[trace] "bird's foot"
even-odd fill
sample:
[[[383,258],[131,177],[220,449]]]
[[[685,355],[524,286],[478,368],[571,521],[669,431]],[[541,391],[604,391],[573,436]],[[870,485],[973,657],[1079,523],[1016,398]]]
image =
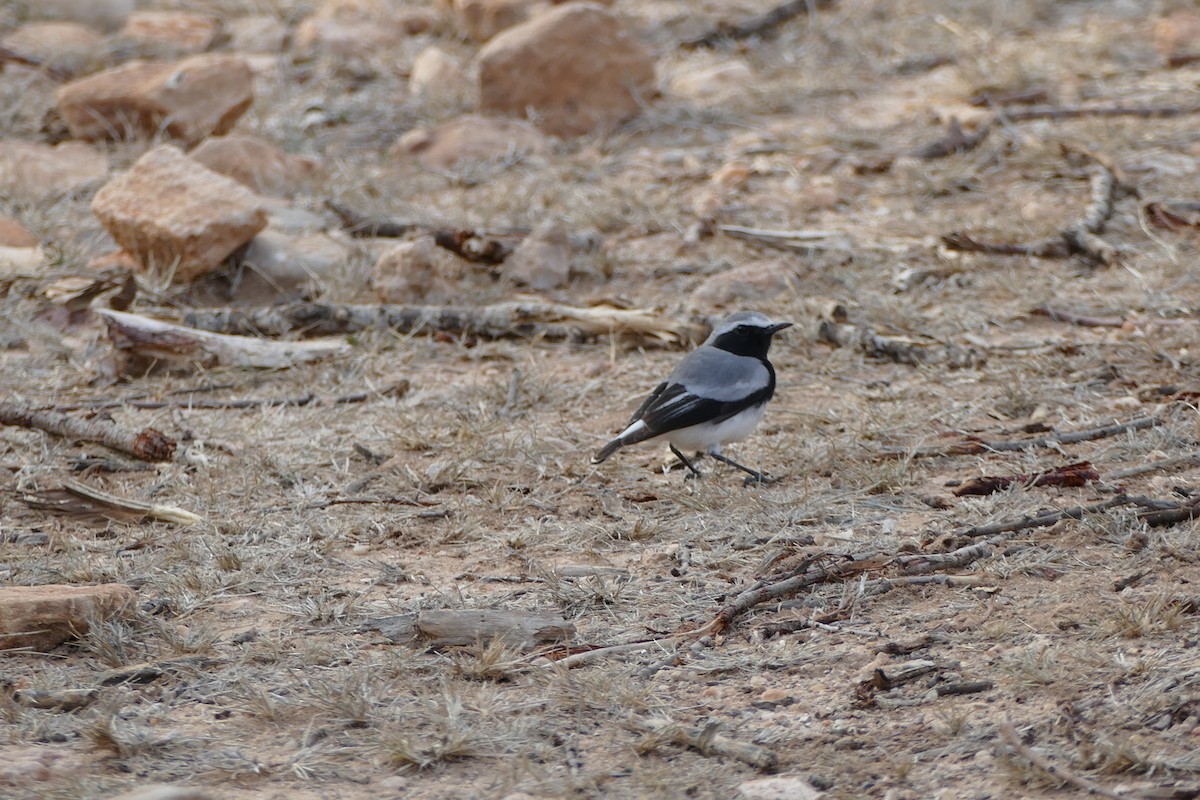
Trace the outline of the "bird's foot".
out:
[[[771,476],[760,472],[756,472],[749,475],[744,479],[743,484],[746,488],[752,485],[766,485],[778,482],[783,478]]]

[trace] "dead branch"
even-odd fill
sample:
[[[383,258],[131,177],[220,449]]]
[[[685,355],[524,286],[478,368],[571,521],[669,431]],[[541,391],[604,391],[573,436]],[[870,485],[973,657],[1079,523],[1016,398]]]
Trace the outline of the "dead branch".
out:
[[[410,388],[409,382],[403,379],[379,391],[355,393],[327,398],[312,393],[290,398],[243,399],[237,400],[197,400],[193,398],[167,401],[156,401],[135,399],[117,400],[100,400],[50,407],[46,409],[62,412],[87,409],[92,410],[104,410],[118,408],[132,408],[142,410],[154,410],[168,408],[180,408],[202,410],[234,410],[270,407],[303,407],[311,404],[324,405],[355,404],[378,398],[402,398]]]
[[[1092,794],[1115,800],[1136,800],[1137,795],[1119,793],[1079,775],[1041,755],[1025,744],[1010,722],[1007,720],[997,723],[997,729],[1006,746],[1015,753],[1056,779]]]
[[[911,156],[924,160],[934,160],[956,154],[966,153],[974,149],[987,138],[991,129],[990,125],[982,125],[973,134],[967,134],[963,131],[957,117],[952,117],[949,122],[947,132],[940,138],[911,151]]]
[[[498,639],[514,647],[529,648],[540,643],[558,641],[571,637],[575,632],[575,625],[558,615],[487,609],[428,609],[418,613],[415,623],[416,631],[428,641],[430,647],[462,646]]]
[[[478,307],[369,305],[341,305],[306,303],[250,309],[219,308],[193,311],[185,315],[185,324],[205,330],[231,334],[253,334],[275,336],[287,334],[318,335],[346,334],[373,328],[395,330],[403,333],[426,332],[443,332],[492,338],[527,338],[540,337],[551,340],[568,340],[612,334],[622,334],[680,345],[700,337],[700,326],[661,316],[648,309],[621,309],[610,306],[577,307],[545,302],[514,302]]]
[[[172,324],[140,315],[108,309],[97,309],[97,313],[105,320],[114,348],[123,356],[157,361],[210,364],[256,368],[279,369],[327,357],[348,354],[352,347],[343,341],[282,342],[266,341],[256,338],[229,335]]]
[[[1014,441],[987,441],[969,437],[964,441],[941,447],[911,449],[897,448],[886,448],[880,455],[895,457],[900,456],[915,458],[980,454],[987,452],[1015,452],[1040,448],[1052,448],[1064,445],[1097,440],[1161,425],[1163,420],[1157,417],[1145,417],[1122,423],[1118,423],[1072,432],[1052,434],[1034,439]]]
[[[994,687],[994,683],[986,679],[981,680],[952,682],[939,685],[935,687],[938,697],[970,694],[989,690]]]
[[[575,651],[559,657],[557,651],[534,654],[544,667],[570,668],[585,665],[609,656],[633,652],[641,652],[654,649],[675,648],[686,634],[681,634],[661,638]]]
[[[1186,455],[1139,465],[1114,472],[1108,476],[1110,481],[1116,481],[1160,470],[1171,470],[1183,467],[1200,466],[1200,452],[1194,452]]]
[[[836,0],[788,0],[763,13],[740,24],[734,24],[723,21],[719,23],[710,31],[700,36],[681,42],[680,46],[684,48],[704,48],[713,47],[725,41],[734,41],[770,33],[777,27],[804,13],[826,9],[835,4]]]
[[[418,223],[370,218],[344,205],[332,200],[326,200],[325,206],[339,218],[344,230],[352,236],[367,238],[379,237],[388,238],[398,238],[418,230],[426,230],[428,226]]]
[[[1008,122],[1017,122],[1042,119],[1069,119],[1087,117],[1108,117],[1168,118],[1200,114],[1200,105],[1131,106],[1115,104],[1104,106],[1037,106],[1019,109],[1005,109],[1003,113]]]
[[[838,231],[806,230],[776,230],[753,228],[735,225],[717,225],[716,230],[729,236],[773,248],[793,252],[809,252],[829,250],[837,250],[848,251],[853,249],[853,242],[848,234]]]
[[[1030,314],[1044,316],[1054,321],[1067,323],[1083,327],[1095,327],[1120,328],[1125,324],[1125,320],[1121,318],[1109,317],[1097,317],[1077,314],[1072,312],[1043,305],[1030,310]]]
[[[941,364],[953,369],[977,366],[984,362],[984,356],[974,349],[946,343],[928,340],[919,340],[906,337],[880,335],[868,326],[824,320],[818,330],[818,339],[840,347],[852,347],[862,351],[868,356],[914,366],[921,364]]]
[[[658,740],[668,741],[695,749],[705,755],[717,755],[733,758],[762,770],[773,770],[779,760],[773,751],[755,744],[736,740],[718,733],[716,723],[710,723],[700,730],[688,728],[666,719],[652,719],[632,716],[621,724],[628,729],[650,735],[651,740],[643,745],[648,749],[655,749]]]
[[[954,489],[953,494],[957,496],[984,496],[1017,485],[1030,487],[1047,485],[1070,487],[1080,487],[1086,485],[1088,481],[1099,480],[1100,475],[1089,462],[1083,461],[1036,473],[1001,476],[983,476],[971,479]]]
[[[171,461],[177,448],[175,440],[152,428],[146,428],[139,432],[131,431],[105,419],[82,419],[53,411],[35,410],[23,403],[0,403],[0,424],[39,429],[55,435],[77,441],[95,442],[145,461]]]
[[[949,553],[914,554],[897,556],[894,561],[905,573],[914,575],[965,566],[975,561],[991,555],[995,542],[990,540],[962,547]],[[947,579],[961,576],[927,576]]]
[[[1181,201],[1175,202],[1159,201],[1147,203],[1144,208],[1147,218],[1151,224],[1169,230],[1178,230],[1184,228],[1200,228],[1200,203]]]
[[[1021,255],[1040,258],[1063,258],[1078,254],[1092,261],[1108,265],[1116,263],[1117,250],[1099,237],[1113,212],[1117,196],[1122,187],[1114,171],[1105,159],[1092,155],[1095,166],[1091,181],[1090,200],[1081,217],[1054,236],[1033,243],[1021,244],[986,242],[964,233],[954,232],[944,235],[941,240],[948,249],[963,252],[975,252],[999,255]]]
[[[1190,498],[1186,504],[1121,493],[1103,502],[1087,506],[1077,506],[1067,509],[1044,512],[1040,514],[960,529],[953,534],[959,537],[976,538],[1040,527],[1047,527],[1066,519],[1081,519],[1085,516],[1119,506],[1133,506],[1140,509],[1139,516],[1151,526],[1161,527],[1200,517],[1200,496]]]
[[[82,517],[97,517],[122,521],[149,518],[184,525],[190,525],[204,522],[204,518],[191,512],[172,506],[147,503],[117,496],[76,481],[63,479],[62,489],[23,494],[20,499],[31,508]]]

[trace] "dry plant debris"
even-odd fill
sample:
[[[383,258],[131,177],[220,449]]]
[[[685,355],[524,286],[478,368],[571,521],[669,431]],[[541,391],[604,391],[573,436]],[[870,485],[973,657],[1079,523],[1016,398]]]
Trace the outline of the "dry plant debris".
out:
[[[175,61],[171,43],[123,37],[129,2],[0,3],[0,151],[0,212],[34,235],[38,248],[1,245],[0,337],[0,582],[7,587],[112,587],[137,599],[121,612],[78,621],[52,651],[0,653],[0,797],[111,798],[159,783],[225,798],[734,798],[789,786],[806,796],[878,800],[1200,796],[1200,524],[1197,209],[1196,66],[1163,58],[1154,31],[1186,3],[923,0],[612,2],[608,7],[657,60],[658,82],[622,127],[478,158],[469,141],[440,167],[404,155],[397,140],[478,114],[471,67],[487,36],[467,33],[468,9],[486,9],[489,36],[554,3],[339,0],[142,0],[139,11],[199,14],[224,21],[207,55],[240,54],[254,75],[254,100],[232,130],[323,168],[301,191],[263,201],[276,239],[325,236],[341,255],[326,267],[220,265],[224,305],[116,253],[89,206],[97,190],[159,144],[161,136],[80,145],[57,108],[63,28],[44,53],[10,47],[9,33],[33,43],[49,7],[75,10],[99,47],[68,60],[79,79],[142,59]],[[690,482],[650,448],[595,469],[587,459],[658,375],[735,303],[798,322],[772,350],[780,386],[762,427],[730,452],[742,463],[780,465],[781,483],[748,489],[721,473]],[[368,278],[386,248],[442,233],[430,274],[445,291],[411,305],[381,306]],[[572,257],[566,283],[532,293],[506,277],[503,256],[547,221],[567,231]],[[771,283],[755,284],[710,288],[769,252]],[[448,68],[409,91],[414,66],[432,46]],[[126,355],[161,336],[147,354],[114,365],[110,324]]]

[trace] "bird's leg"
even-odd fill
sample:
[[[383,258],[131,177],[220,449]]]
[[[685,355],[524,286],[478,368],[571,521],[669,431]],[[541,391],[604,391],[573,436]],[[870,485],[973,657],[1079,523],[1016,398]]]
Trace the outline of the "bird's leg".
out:
[[[770,483],[776,480],[760,472],[747,467],[721,454],[709,451],[709,455],[715,459],[734,467],[744,472],[748,473],[749,477],[745,481],[745,485],[749,485],[752,483]]]
[[[702,474],[686,456],[684,456],[682,452],[676,448],[674,444],[670,444],[669,446],[674,455],[680,460],[693,476],[697,478],[702,477]]]

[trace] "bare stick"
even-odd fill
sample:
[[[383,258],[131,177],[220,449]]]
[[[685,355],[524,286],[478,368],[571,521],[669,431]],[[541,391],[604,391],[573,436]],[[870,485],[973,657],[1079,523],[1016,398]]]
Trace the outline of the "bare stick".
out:
[[[1082,216],[1055,236],[1029,244],[1019,244],[986,242],[964,233],[954,232],[942,236],[942,243],[951,250],[986,253],[1000,255],[1023,255],[1041,258],[1063,258],[1073,255],[1080,255],[1108,266],[1116,262],[1117,250],[1099,237],[1112,213],[1121,185],[1112,167],[1103,158],[1089,154],[1096,164],[1092,177],[1090,199]]]
[[[278,336],[290,333],[309,335],[330,335],[350,333],[375,328],[405,332],[447,332],[491,338],[523,338],[540,337],[553,340],[574,340],[581,337],[621,334],[675,344],[687,342],[699,337],[701,331],[699,326],[662,316],[648,309],[622,309],[609,306],[579,307],[533,301],[504,303],[479,307],[369,305],[340,305],[309,303],[246,309],[219,308],[193,311],[185,316],[185,324],[216,332]]]
[[[1084,327],[1094,327],[1121,328],[1125,323],[1124,319],[1112,317],[1103,318],[1077,314],[1073,312],[1042,305],[1030,310],[1031,314],[1044,316],[1054,321],[1063,322]]]
[[[983,125],[975,132],[971,134],[964,133],[957,118],[952,116],[946,134],[941,138],[913,150],[911,155],[922,160],[932,160],[966,152],[975,149],[990,133],[991,125]]]
[[[915,365],[928,363],[943,364],[952,369],[975,366],[983,362],[983,356],[973,349],[942,342],[916,340],[908,337],[880,335],[868,326],[828,320],[824,320],[818,330],[818,339],[840,347],[854,347],[872,357],[882,358],[901,364]]]
[[[154,401],[133,399],[121,400],[102,400],[57,406],[47,409],[61,412],[88,409],[100,410],[126,407],[143,410],[151,409],[177,408],[207,410],[228,410],[283,406],[300,407],[312,404],[325,405],[355,404],[382,397],[403,397],[410,387],[408,380],[402,380],[380,391],[354,393],[330,398],[322,398],[312,393],[290,398],[245,399],[237,400],[196,400],[192,398],[170,401]]]
[[[1081,519],[1086,515],[1121,506],[1134,506],[1142,509],[1142,518],[1153,526],[1166,526],[1200,516],[1200,495],[1185,504],[1153,499],[1143,496],[1134,496],[1121,493],[1101,503],[1088,506],[1076,506],[1068,509],[1045,512],[1041,514],[960,529],[953,535],[970,538],[976,538],[1040,527],[1047,527],[1065,519]]]
[[[1174,469],[1181,467],[1195,466],[1200,465],[1200,452],[1148,463],[1109,473],[1108,480],[1115,481],[1156,471]]]
[[[1041,755],[1025,744],[1010,722],[1006,720],[997,724],[997,729],[1005,744],[1015,753],[1056,779],[1092,794],[1116,800],[1133,800],[1138,796],[1131,794],[1119,793],[1079,775]]]
[[[1015,452],[1039,448],[1046,448],[1097,440],[1161,425],[1163,420],[1157,417],[1144,417],[1123,423],[1118,423],[1066,433],[1052,434],[1034,439],[1017,441],[990,441],[971,439],[944,447],[922,448],[918,449],[888,448],[881,453],[886,456],[901,456],[915,458],[977,454],[987,452]]]
[[[350,235],[358,237],[373,237],[396,238],[402,237],[412,231],[424,229],[428,227],[419,223],[369,218],[352,209],[333,200],[327,200],[324,205],[337,215],[344,228]]]
[[[597,648],[580,652],[555,660],[548,660],[543,664],[547,667],[557,667],[568,668],[585,665],[608,656],[671,647],[677,647],[683,635],[675,635],[659,639],[642,641]]]
[[[905,573],[914,574],[930,572],[937,570],[961,567],[988,556],[993,552],[993,542],[985,541],[963,547],[949,553],[900,555],[894,559],[897,564],[901,566]]]
[[[622,723],[624,727],[698,750],[705,755],[718,755],[733,758],[762,770],[772,770],[779,760],[773,751],[755,744],[736,740],[716,732],[716,723],[711,723],[701,730],[691,729],[669,720],[632,717]]]
[[[1004,109],[1004,117],[1011,122],[1017,122],[1041,119],[1066,119],[1086,117],[1114,117],[1167,118],[1200,114],[1200,105],[1180,106],[1130,106],[1115,104],[1115,105],[1087,107],[1083,106],[1038,106],[1020,109]]]
[[[735,41],[771,32],[775,28],[804,13],[824,9],[833,5],[837,0],[787,0],[764,13],[739,24],[722,22],[708,32],[698,37],[682,42],[680,46],[686,48],[712,47],[723,41]]]
[[[112,422],[101,419],[86,420],[53,411],[37,411],[22,403],[0,403],[0,424],[39,429],[71,440],[95,442],[145,461],[171,461],[177,448],[175,440],[152,428],[146,428],[139,432],[128,430]]]

